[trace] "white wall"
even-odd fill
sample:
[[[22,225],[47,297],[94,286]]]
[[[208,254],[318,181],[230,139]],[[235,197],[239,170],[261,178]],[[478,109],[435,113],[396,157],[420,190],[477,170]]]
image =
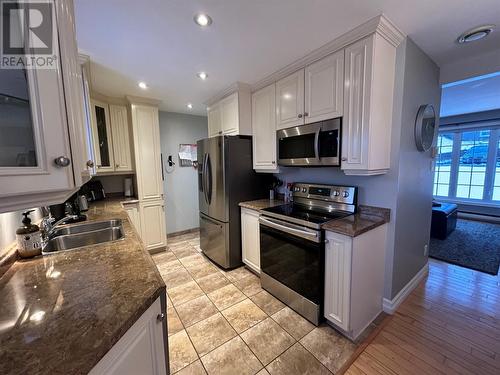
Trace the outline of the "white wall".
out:
[[[195,143],[199,140],[208,137],[208,125],[206,117],[159,111],[161,146],[163,156],[165,173],[164,188],[166,199],[166,213],[167,233],[172,233],[199,227],[198,184],[197,170],[192,167],[180,167],[178,156],[179,144],[186,144]],[[172,155],[173,159],[176,164],[174,170],[170,173],[166,173],[168,155]]]
[[[422,153],[417,151],[413,136],[414,122],[418,108],[421,104],[432,103],[439,110],[440,89],[439,84],[439,69],[410,39],[406,39],[397,49],[396,75],[394,101],[393,126],[391,136],[391,168],[387,174],[378,176],[347,176],[338,168],[281,168],[277,177],[288,182],[307,182],[358,186],[358,204],[377,206],[391,209],[391,221],[388,226],[386,253],[386,276],[384,296],[391,300],[399,291],[416,273],[427,260],[423,255],[423,245],[429,242],[432,193],[432,177],[430,152]]]

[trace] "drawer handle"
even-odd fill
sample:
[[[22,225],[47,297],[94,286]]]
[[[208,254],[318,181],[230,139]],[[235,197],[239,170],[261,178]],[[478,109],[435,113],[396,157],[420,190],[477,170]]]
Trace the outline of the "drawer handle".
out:
[[[157,317],[157,321],[161,322],[164,321],[166,315],[164,314],[166,313],[161,312],[163,313],[158,314]]]

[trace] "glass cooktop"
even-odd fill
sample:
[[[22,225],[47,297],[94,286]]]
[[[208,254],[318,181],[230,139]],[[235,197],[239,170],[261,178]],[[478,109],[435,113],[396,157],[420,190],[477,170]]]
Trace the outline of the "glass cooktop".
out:
[[[275,215],[271,215],[276,216],[278,215],[292,218],[320,225],[334,219],[338,219],[347,216],[351,214],[350,212],[339,211],[335,211],[329,212],[325,211],[311,210],[309,207],[298,204],[289,203],[282,205],[268,208],[261,210]]]

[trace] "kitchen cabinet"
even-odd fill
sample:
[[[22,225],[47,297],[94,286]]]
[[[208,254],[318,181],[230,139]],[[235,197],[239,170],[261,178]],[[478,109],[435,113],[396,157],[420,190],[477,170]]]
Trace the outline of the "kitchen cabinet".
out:
[[[333,325],[354,341],[378,315],[382,310],[385,267],[385,248],[387,223],[356,237],[352,237],[332,232],[326,231],[325,260],[325,281],[324,304],[324,315],[328,322]]]
[[[242,255],[242,261],[255,272],[260,273],[260,249],[259,212],[251,209],[241,207],[241,221]]]
[[[83,108],[84,100],[81,69],[78,59],[76,44],[72,1],[60,2],[50,1],[56,12],[54,28],[57,34],[53,41],[53,50],[59,52],[56,69],[1,69],[0,78],[0,212],[19,210],[36,206],[60,203],[78,189],[80,185],[90,178],[90,172],[86,166],[85,143],[85,118]]]
[[[341,50],[326,57],[310,65],[305,68],[305,102],[304,121],[306,124],[343,116],[344,75],[344,51]]]
[[[215,104],[209,108],[208,111],[208,137],[212,137],[223,134],[222,133],[222,126],[221,111],[221,107],[219,104]]]
[[[133,137],[135,161],[138,195],[139,200],[163,200],[163,181],[162,160],[160,144],[159,119],[158,107],[152,105],[139,103],[131,103]]]
[[[277,130],[283,129],[304,124],[304,69],[302,69],[276,82],[276,111],[277,121],[276,126]]]
[[[396,50],[394,46],[377,33],[374,34],[346,47],[345,52],[345,85],[341,167],[345,174],[352,175],[374,175],[386,173],[390,167],[391,137]]]
[[[137,201],[123,201],[122,205],[128,216],[130,221],[138,235],[141,236],[142,232],[142,230],[139,212],[139,202]]]
[[[272,84],[252,94],[252,118],[253,148],[253,168],[258,171],[275,172],[278,170],[277,164],[276,129],[276,112],[275,108],[276,92],[276,85]]]
[[[141,238],[143,243],[147,250],[156,250],[164,248],[167,244],[164,204],[164,200],[150,200],[148,201],[141,201],[139,205],[139,218],[141,225]]]
[[[252,135],[251,124],[251,96],[249,87],[245,85],[237,85],[231,93],[222,97],[209,104],[207,111],[208,119],[208,133],[209,137],[221,135]]]
[[[97,174],[113,174],[133,171],[133,166],[130,136],[130,129],[129,125],[127,107],[121,104],[112,104],[107,101],[94,99],[91,100],[92,104],[92,131],[94,143],[94,150],[97,167]],[[106,98],[105,96],[99,95],[99,97]]]
[[[93,141],[95,149],[96,164],[98,173],[107,172],[114,172],[114,159],[110,117],[108,104],[97,100],[91,99],[92,109],[92,127]]]
[[[113,148],[114,166],[114,172],[129,172],[133,171],[129,128],[128,115],[126,106],[122,105],[117,105],[111,104],[109,107],[109,113],[111,124],[111,131]]]
[[[163,375],[167,374],[168,362],[166,355],[168,352],[165,341],[167,336],[166,331],[166,315],[165,306],[163,308],[159,297],[139,318],[133,325],[107,353],[90,372],[89,375],[133,375],[140,374]]]

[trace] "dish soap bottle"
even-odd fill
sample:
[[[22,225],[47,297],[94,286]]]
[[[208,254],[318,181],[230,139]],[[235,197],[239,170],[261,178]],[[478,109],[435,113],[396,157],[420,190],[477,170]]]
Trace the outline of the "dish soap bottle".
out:
[[[40,228],[36,225],[31,223],[31,219],[29,218],[29,214],[34,211],[32,210],[23,213],[24,217],[22,221],[23,226],[19,227],[16,231],[17,243],[17,248],[19,255],[23,258],[27,258],[42,254],[41,253],[42,249],[42,238]]]

